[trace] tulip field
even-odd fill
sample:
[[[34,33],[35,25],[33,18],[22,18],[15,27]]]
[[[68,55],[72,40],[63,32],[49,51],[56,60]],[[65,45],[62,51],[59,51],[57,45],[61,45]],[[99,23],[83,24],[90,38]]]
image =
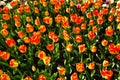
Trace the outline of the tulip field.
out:
[[[25,0],[28,2],[24,3],[17,0],[12,0],[9,4],[9,6],[4,5],[2,8],[0,5],[0,80],[120,80],[120,0]]]

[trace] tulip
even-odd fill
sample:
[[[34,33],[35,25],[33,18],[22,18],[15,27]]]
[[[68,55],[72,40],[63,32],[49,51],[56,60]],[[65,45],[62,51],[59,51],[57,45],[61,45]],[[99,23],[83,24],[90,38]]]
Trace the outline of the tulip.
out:
[[[39,76],[37,80],[46,80],[46,77],[42,74],[40,75]]]
[[[93,70],[94,70],[95,66],[95,64],[96,63],[92,62],[88,64],[88,69]]]
[[[85,52],[86,49],[85,44],[82,44],[78,46],[79,52],[81,53]]]
[[[17,68],[18,67],[18,63],[16,59],[11,59],[9,65],[10,63],[10,67],[13,68]]]
[[[51,57],[49,56],[45,56],[43,59],[43,61],[45,65],[49,65],[51,60]]]
[[[60,75],[65,75],[66,71],[67,70],[63,67],[58,67],[58,71]]]
[[[76,63],[76,70],[79,72],[83,72],[85,70],[84,65],[81,61],[80,63]]]
[[[38,51],[38,58],[40,58],[42,60],[45,58],[46,54],[44,51]]]
[[[103,66],[106,67],[110,65],[110,62],[106,60],[103,61]]]

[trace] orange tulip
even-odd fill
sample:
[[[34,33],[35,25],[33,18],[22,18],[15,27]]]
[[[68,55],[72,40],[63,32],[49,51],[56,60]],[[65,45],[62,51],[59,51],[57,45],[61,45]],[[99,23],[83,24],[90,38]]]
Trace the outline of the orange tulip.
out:
[[[46,77],[42,74],[40,75],[39,76],[37,80],[46,80]]]
[[[35,20],[35,25],[38,26],[40,25],[40,21],[38,16]]]
[[[74,6],[74,2],[72,1],[70,1],[70,6],[73,7]]]
[[[34,6],[37,5],[38,5],[38,1],[35,0],[34,2]]]
[[[69,80],[79,80],[78,75],[75,71],[71,76],[71,79]]]
[[[26,17],[26,21],[29,22],[31,22],[31,18],[30,17]]]
[[[69,22],[67,20],[66,22],[62,22],[61,24],[63,28],[69,28]]]
[[[2,29],[1,32],[2,36],[6,37],[9,33],[9,31],[5,29]]]
[[[95,66],[95,64],[96,63],[92,62],[88,64],[88,69],[93,70],[94,70]]]
[[[59,12],[59,9],[54,9],[54,12],[57,13]]]
[[[53,19],[50,17],[44,17],[43,20],[43,22],[47,24],[51,24]]]
[[[74,27],[73,29],[75,34],[79,34],[80,32],[80,27]]]
[[[17,68],[18,67],[18,63],[17,60],[13,59],[11,59],[9,64],[11,68]]]
[[[3,74],[3,70],[1,68],[0,70],[0,75],[2,75]]]
[[[58,67],[58,71],[60,75],[65,75],[66,71],[67,70],[63,67]]]
[[[27,5],[24,7],[24,11],[27,13],[30,13],[31,9],[30,11],[30,7],[31,6]]]
[[[78,16],[76,15],[78,14],[71,14],[70,17],[71,21],[74,22],[76,21]]]
[[[117,42],[116,47],[120,52],[120,43],[118,43]]]
[[[77,43],[81,43],[82,41],[82,36],[78,35],[76,35],[75,39]]]
[[[82,23],[80,27],[81,29],[82,30],[86,30],[86,24],[84,23]]]
[[[83,17],[79,17],[81,16],[77,17],[75,22],[76,24],[80,24],[84,21],[84,17],[82,16]]]
[[[3,10],[2,7],[1,9],[0,7],[0,14]]]
[[[114,16],[110,15],[108,18],[108,21],[111,22],[114,20]]]
[[[45,0],[40,0],[40,2],[42,5],[44,1],[45,3]]]
[[[45,56],[43,59],[43,61],[45,65],[49,65],[51,60],[51,57],[49,56]]]
[[[97,10],[98,9],[101,7],[101,3],[96,2],[95,4],[94,2],[94,6]]]
[[[12,0],[10,3],[11,6],[13,7],[17,5],[18,5],[18,1],[16,0]]]
[[[58,80],[66,80],[64,78],[60,77],[58,78],[56,79]]]
[[[2,14],[2,18],[5,20],[10,20],[10,15],[8,14]]]
[[[24,32],[20,31],[18,33],[18,37],[21,38],[25,37],[24,36]]]
[[[114,31],[112,27],[113,26],[108,26],[105,31],[107,32],[105,32],[107,36],[111,37],[113,35]]]
[[[0,76],[0,80],[11,80],[8,74],[4,73]]]
[[[115,44],[111,43],[108,45],[108,50],[110,54],[118,54],[118,50],[119,51]]]
[[[29,76],[28,76],[23,79],[24,80],[34,80]]]
[[[39,11],[38,7],[34,7],[34,11],[37,15],[39,12]]]
[[[90,19],[92,16],[92,15],[89,11],[86,15],[86,17]]]
[[[38,51],[38,58],[40,58],[42,60],[45,58],[46,54],[44,51]]]
[[[27,37],[24,37],[24,41],[25,43],[29,43],[30,41],[31,40]]]
[[[94,20],[89,20],[89,25],[92,25],[90,26],[94,25]]]
[[[46,46],[47,50],[51,51],[54,50],[54,45],[53,44],[49,44]]]
[[[3,51],[0,56],[2,59],[6,61],[7,60],[10,58],[10,53],[8,52]]]
[[[117,54],[116,57],[117,60],[120,60],[120,54]]]
[[[103,8],[102,11],[104,15],[108,14],[108,8]]]
[[[45,16],[49,16],[49,12],[47,11],[43,12],[45,13]]]
[[[98,13],[98,18],[101,19],[103,18],[103,13],[101,12]]]
[[[67,22],[68,21],[69,23],[68,18],[69,17],[63,16],[62,18],[62,22]]]
[[[85,52],[86,49],[85,44],[82,44],[78,46],[80,54],[81,53]]]
[[[6,23],[2,23],[2,27],[5,29],[9,28],[8,27],[8,24]]]
[[[104,39],[104,40],[101,41],[102,46],[107,46],[108,42],[108,41]]]
[[[15,21],[15,25],[18,29],[21,25],[21,22],[19,21]]]
[[[57,4],[55,4],[54,8],[59,10],[61,6],[58,2]]]
[[[97,9],[95,9],[94,11],[93,9],[93,14],[94,16],[98,16],[99,13]]]
[[[20,16],[16,14],[13,16],[13,18],[15,21],[19,21],[20,20]]]
[[[98,29],[95,25],[94,27],[93,25],[92,30],[94,33],[98,31]]]
[[[95,53],[97,51],[97,47],[96,46],[92,46],[90,49],[91,52]]]
[[[7,12],[8,14],[10,10],[9,9],[9,8],[5,6],[4,8],[3,6],[3,12],[7,14]]]
[[[33,32],[34,31],[34,27],[30,24],[28,23],[26,26],[26,30],[29,34],[29,32]]]
[[[63,38],[65,38],[63,39],[67,41],[71,39],[70,38],[69,34],[65,34]]]
[[[79,72],[83,72],[85,70],[84,65],[81,61],[80,63],[76,63],[76,70]]]
[[[45,25],[41,25],[39,29],[41,33],[42,31],[43,33],[47,30],[46,29]]]
[[[113,7],[111,7],[110,12],[112,14],[116,13],[115,12],[115,8]]]
[[[56,34],[53,32],[49,32],[48,35],[49,38],[52,39],[54,38],[52,37]]]
[[[18,8],[17,7],[17,12],[20,14],[22,14],[23,10],[24,9]]]
[[[117,16],[116,18],[116,22],[120,22],[120,16]]]
[[[115,16],[119,16],[120,14],[120,10],[118,9],[116,9]]]
[[[18,48],[19,51],[24,54],[25,53],[27,52],[27,48],[26,45],[20,45]]]
[[[50,4],[54,5],[58,3],[58,0],[50,0]]]
[[[81,11],[84,12],[86,11],[86,6],[81,6]]]
[[[103,68],[100,73],[101,73],[102,77],[108,80],[111,80],[112,74],[113,76],[113,71],[112,70],[108,70],[104,68]]]
[[[102,25],[104,21],[103,18],[101,18],[101,17],[97,19],[97,23],[101,25],[101,23]]]
[[[63,0],[59,0],[59,4],[62,5],[66,2]]]
[[[62,15],[60,14],[58,14],[55,18],[55,22],[60,23],[62,19]]]
[[[89,31],[91,32],[88,32],[88,38],[91,40],[93,40],[95,37],[96,36],[94,32],[93,31]]]
[[[120,23],[118,23],[117,28],[118,29],[120,30]]]
[[[56,34],[54,35],[53,36],[52,38],[53,42],[58,42],[59,39],[57,35]]]
[[[69,13],[70,13],[70,8],[66,8],[66,12]]]
[[[0,50],[0,58],[3,54],[3,51]]]
[[[66,44],[66,50],[69,52],[73,51],[72,50],[72,45],[74,44]]]
[[[103,66],[106,67],[110,65],[110,62],[106,60],[103,61]]]
[[[5,41],[8,46],[8,47],[12,47],[16,45],[16,44],[15,40],[11,38],[7,38]]]
[[[33,32],[32,36],[30,38],[30,43],[33,44],[38,45],[39,44],[41,39],[39,38],[41,37],[40,32]]]
[[[43,2],[43,7],[46,7],[47,6],[47,2]]]

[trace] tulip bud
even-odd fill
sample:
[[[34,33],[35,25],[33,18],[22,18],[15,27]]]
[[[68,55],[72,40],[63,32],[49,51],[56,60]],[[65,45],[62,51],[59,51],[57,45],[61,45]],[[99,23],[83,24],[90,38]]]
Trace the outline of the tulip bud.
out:
[[[90,48],[91,52],[95,53],[97,51],[97,47],[95,46],[93,46]]]
[[[96,63],[92,62],[88,64],[88,69],[94,70],[93,69],[95,68],[95,64]]]
[[[106,67],[110,65],[109,61],[105,60],[103,62],[103,66]]]

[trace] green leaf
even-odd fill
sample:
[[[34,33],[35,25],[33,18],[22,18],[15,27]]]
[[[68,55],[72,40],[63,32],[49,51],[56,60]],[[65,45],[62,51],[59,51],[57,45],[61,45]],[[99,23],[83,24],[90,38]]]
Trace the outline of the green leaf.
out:
[[[88,80],[92,80],[92,79],[89,73],[87,72],[89,71],[85,71],[85,73],[87,77]]]
[[[93,77],[95,73],[95,71],[94,69],[91,73],[91,77]]]

